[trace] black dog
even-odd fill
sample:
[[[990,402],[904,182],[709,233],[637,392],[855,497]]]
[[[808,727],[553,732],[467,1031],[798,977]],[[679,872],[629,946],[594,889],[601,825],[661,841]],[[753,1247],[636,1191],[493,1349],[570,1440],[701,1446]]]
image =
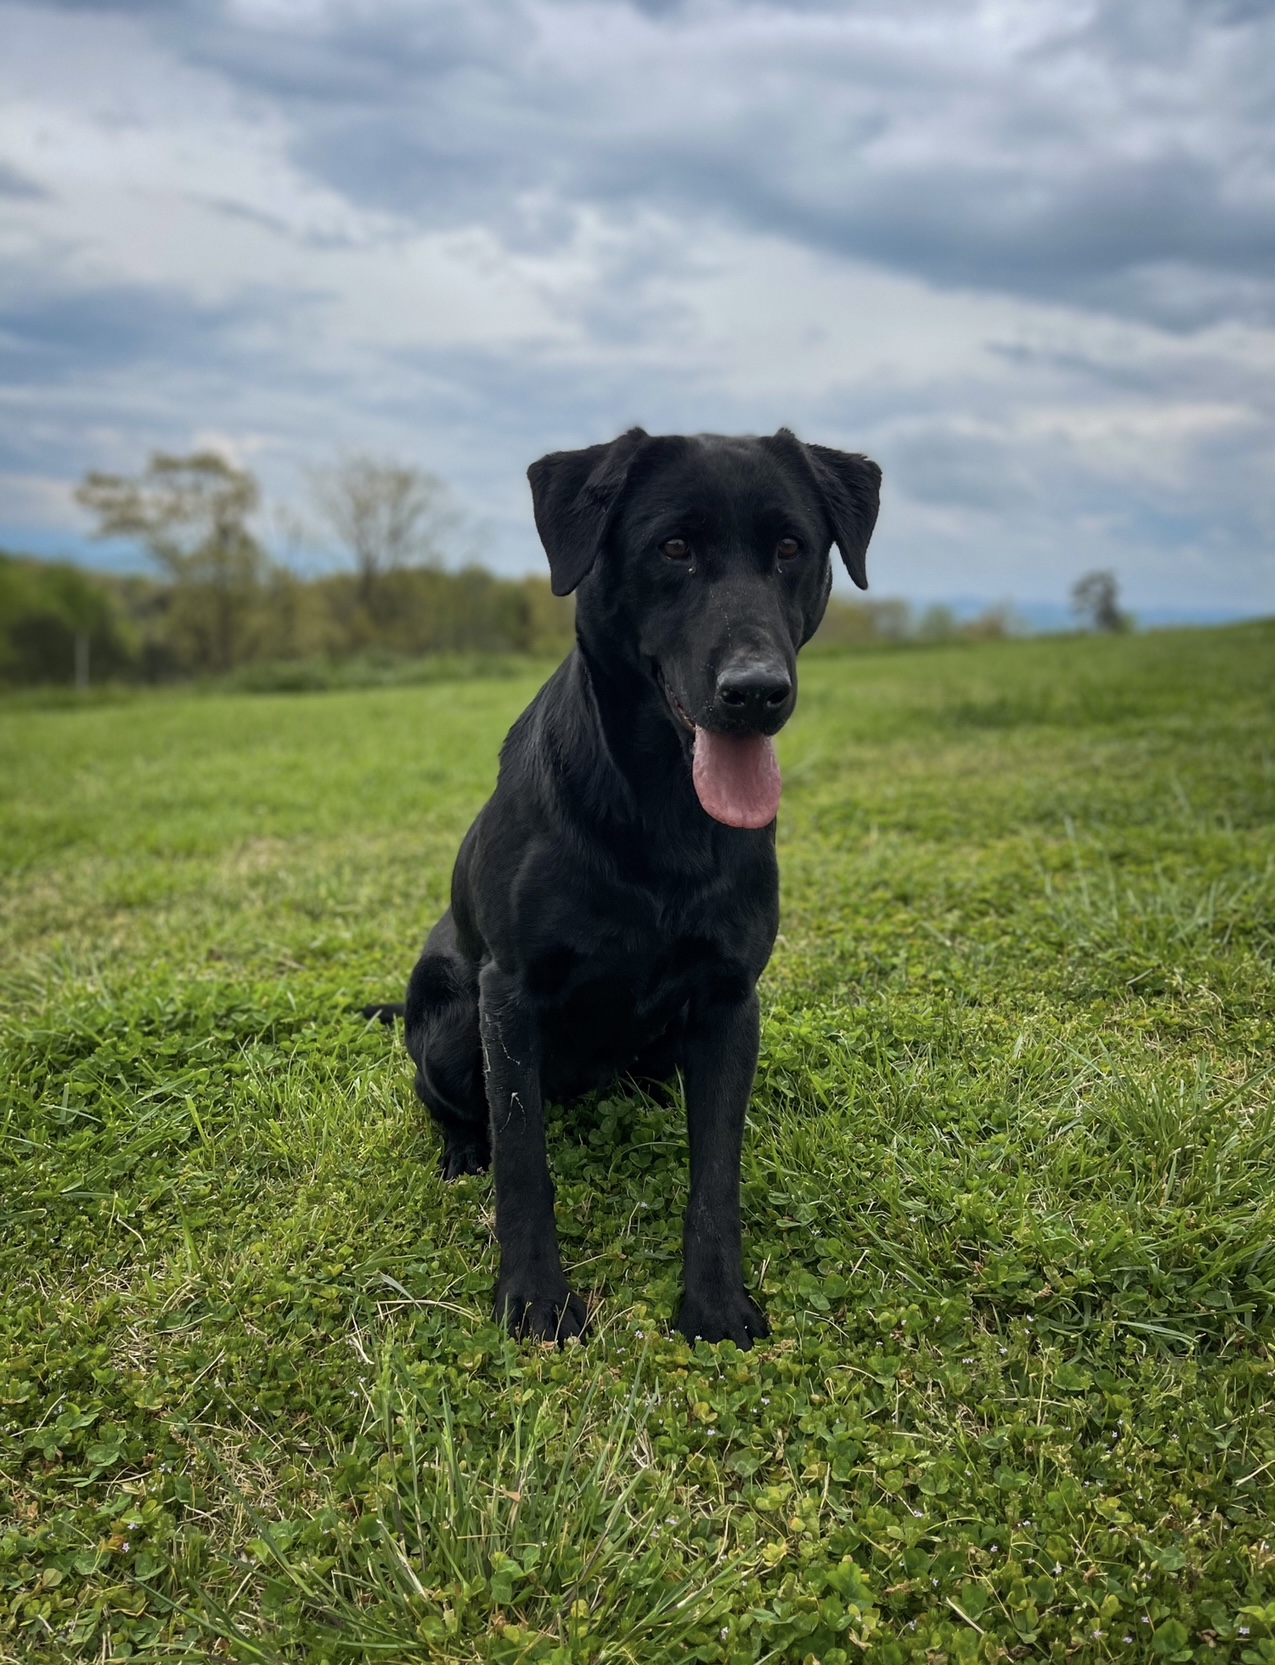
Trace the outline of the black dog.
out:
[[[796,705],[795,655],[820,623],[831,587],[830,548],[834,540],[855,583],[866,588],[865,553],[877,517],[880,469],[865,457],[801,443],[786,429],[766,438],[652,437],[635,428],[609,444],[547,455],[529,469],[536,521],[558,596],[577,590],[577,645],[508,733],[496,788],[463,841],[454,870],[450,908],[431,931],[401,1006],[366,1007],[368,1017],[403,1013],[417,1092],[444,1134],[443,1173],[449,1178],[493,1165],[501,1261],[495,1310],[513,1332],[557,1340],[583,1332],[587,1310],[562,1273],[544,1139],[543,1100],[565,1101],[621,1077],[684,1080],[690,1147],[690,1195],[684,1226],[684,1297],[675,1323],[686,1336],[750,1346],[769,1326],[743,1284],[739,1195],[742,1134],[758,1054],[757,982],[777,934],[778,878],[773,836],[781,783],[771,741]]]

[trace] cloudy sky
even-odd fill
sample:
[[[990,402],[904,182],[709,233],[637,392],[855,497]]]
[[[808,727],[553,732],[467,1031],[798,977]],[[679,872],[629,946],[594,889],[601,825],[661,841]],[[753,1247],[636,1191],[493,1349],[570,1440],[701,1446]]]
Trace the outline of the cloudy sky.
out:
[[[352,448],[421,463],[450,481],[489,563],[512,572],[540,565],[523,471],[543,451],[605,439],[636,421],[653,431],[797,431],[804,437],[870,452],[886,469],[885,507],[869,566],[876,594],[1062,602],[1079,572],[1113,566],[1135,607],[1214,614],[1272,607],[1272,13],[1268,0],[136,0],[12,5],[0,0],[0,543],[52,553],[90,548],[69,491],[86,468],[137,469],[151,449],[219,445],[255,467],[275,501],[303,506],[308,470]]]

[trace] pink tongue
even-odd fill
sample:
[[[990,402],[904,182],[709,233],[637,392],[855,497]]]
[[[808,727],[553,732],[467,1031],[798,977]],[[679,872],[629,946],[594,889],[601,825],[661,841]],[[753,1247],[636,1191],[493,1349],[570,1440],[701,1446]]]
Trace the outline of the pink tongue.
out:
[[[770,737],[763,735],[735,736],[711,732],[696,726],[693,759],[693,783],[700,802],[707,813],[728,826],[756,829],[767,826],[775,817],[781,794],[781,776]]]

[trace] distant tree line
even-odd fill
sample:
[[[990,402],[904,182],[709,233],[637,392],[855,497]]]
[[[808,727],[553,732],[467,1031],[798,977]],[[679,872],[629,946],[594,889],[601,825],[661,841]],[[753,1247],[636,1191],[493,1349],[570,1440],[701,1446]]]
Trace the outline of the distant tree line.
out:
[[[122,577],[12,554],[0,554],[0,682],[12,686],[109,680],[159,682],[231,672],[245,666],[304,660],[342,660],[368,652],[408,656],[445,652],[562,654],[573,639],[573,604],[553,596],[546,578],[501,579],[474,562],[448,568],[445,544],[459,524],[442,482],[422,470],[361,457],[350,457],[312,480],[315,510],[344,557],[344,569],[304,577],[289,563],[272,559],[251,526],[262,500],[255,477],[213,452],[185,456],[157,454],[137,477],[89,473],[75,494],[102,537],[132,539],[151,557],[155,575]]]
[[[849,601],[833,596],[813,643],[827,647],[866,647],[890,644],[986,640],[1025,634],[1027,626],[1009,605],[991,607],[973,617],[962,619],[948,605],[934,604],[918,608],[905,600],[894,598]]]
[[[211,451],[182,456],[157,453],[136,477],[90,472],[75,493],[102,537],[133,539],[151,558],[155,575],[122,577],[0,552],[0,685],[113,681],[159,682],[235,672],[244,667],[307,661],[340,662],[366,654],[515,653],[560,656],[573,640],[573,602],[552,596],[546,577],[500,578],[476,563],[446,564],[461,523],[442,481],[423,470],[359,455],[311,477],[313,509],[344,558],[343,569],[306,577],[269,555],[252,528],[262,497],[254,475]],[[1015,635],[1021,627],[1004,607],[962,622],[940,605],[919,612],[900,600],[846,602],[834,597],[817,641],[828,647]],[[1096,573],[1077,584],[1072,602],[1093,629],[1124,629],[1112,574]]]
[[[0,686],[116,681],[162,683],[274,662],[347,659],[359,654],[382,653],[410,656],[441,652],[563,654],[573,639],[572,606],[553,596],[546,578],[502,579],[475,565],[451,572],[408,568],[387,579],[383,590],[384,612],[373,619],[359,604],[357,578],[345,572],[305,580],[278,566],[226,593],[165,580],[89,572],[72,565],[0,552]]]

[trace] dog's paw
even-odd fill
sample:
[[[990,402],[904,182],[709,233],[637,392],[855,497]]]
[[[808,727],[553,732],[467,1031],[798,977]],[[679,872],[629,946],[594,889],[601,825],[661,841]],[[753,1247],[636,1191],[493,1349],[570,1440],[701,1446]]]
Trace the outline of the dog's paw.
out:
[[[507,1287],[502,1284],[497,1291],[494,1316],[517,1338],[562,1344],[567,1338],[583,1336],[588,1322],[588,1313],[583,1301],[564,1285],[561,1294],[547,1295],[520,1291],[515,1283]]]
[[[490,1150],[484,1141],[448,1143],[439,1159],[439,1169],[444,1180],[452,1181],[466,1175],[474,1175],[486,1172],[490,1164]]]
[[[685,1294],[674,1325],[689,1341],[702,1340],[713,1343],[729,1339],[742,1349],[750,1349],[754,1341],[766,1338],[770,1334],[768,1322],[760,1309],[741,1286],[734,1290],[710,1298],[689,1293]]]

